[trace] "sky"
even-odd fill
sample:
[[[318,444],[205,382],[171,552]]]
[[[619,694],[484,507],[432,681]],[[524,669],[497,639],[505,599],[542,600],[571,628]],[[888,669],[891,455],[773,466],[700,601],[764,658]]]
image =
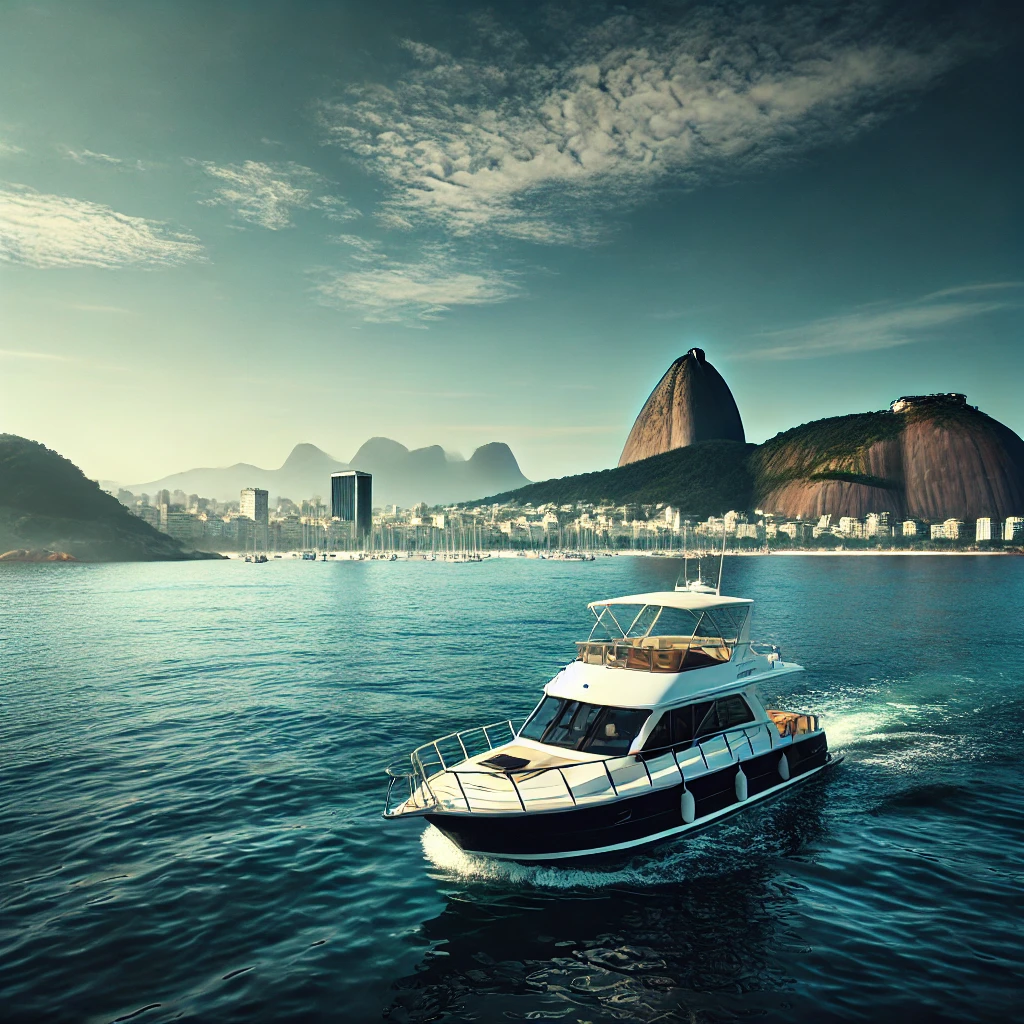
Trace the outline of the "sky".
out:
[[[4,0],[0,8],[0,430],[34,438],[73,460],[91,477],[127,484],[190,468],[244,461],[275,468],[300,441],[347,460],[373,434],[469,455],[484,442],[507,441],[531,480],[613,466],[641,405],[674,358],[699,345],[731,385],[751,442],[819,417],[886,407],[897,395],[953,390],[1024,435],[1022,22],[1010,5],[831,3],[476,4],[439,0],[409,2]]]

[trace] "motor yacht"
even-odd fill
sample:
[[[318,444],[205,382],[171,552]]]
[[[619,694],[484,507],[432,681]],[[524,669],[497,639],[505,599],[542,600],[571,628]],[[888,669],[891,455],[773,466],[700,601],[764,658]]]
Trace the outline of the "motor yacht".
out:
[[[804,669],[783,659],[778,646],[751,642],[752,600],[684,589],[617,597],[588,605],[596,620],[587,640],[576,643],[576,657],[545,685],[542,699],[520,729],[507,720],[445,736],[414,749],[407,763],[390,768],[384,818],[424,818],[467,853],[528,863],[577,859],[610,854],[692,834],[811,779],[835,763],[818,717],[810,712],[767,709],[759,697],[759,685]]]

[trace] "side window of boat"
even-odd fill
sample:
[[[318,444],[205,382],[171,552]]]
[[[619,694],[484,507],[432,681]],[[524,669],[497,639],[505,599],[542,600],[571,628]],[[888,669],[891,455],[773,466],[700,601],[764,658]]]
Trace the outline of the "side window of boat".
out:
[[[649,751],[667,747],[672,743],[671,724],[672,711],[665,711],[644,743],[643,751]]]
[[[738,694],[717,700],[716,706],[719,728],[725,730],[754,721],[754,715],[745,700]]]
[[[542,740],[544,735],[565,702],[557,697],[546,696],[524,726],[520,733],[521,736],[538,741]]]
[[[633,740],[640,731],[650,712],[645,710],[607,707],[602,710],[593,733],[586,745],[586,750],[593,753],[612,754],[626,754]]]
[[[711,701],[690,705],[673,711],[673,744],[687,743],[709,731],[713,731],[717,727],[711,723],[716,721],[714,713],[715,702]]]

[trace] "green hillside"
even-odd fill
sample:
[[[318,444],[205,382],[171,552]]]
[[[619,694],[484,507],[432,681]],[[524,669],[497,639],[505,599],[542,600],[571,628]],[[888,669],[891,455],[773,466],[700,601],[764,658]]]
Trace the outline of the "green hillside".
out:
[[[805,479],[809,480],[842,479],[860,482],[873,486],[890,486],[890,482],[859,473],[859,457],[877,442],[898,439],[905,424],[905,418],[887,411],[879,411],[838,416],[809,422],[777,434],[759,446],[751,459],[756,495],[762,496],[775,487],[790,480]]]
[[[753,481],[748,461],[756,446],[733,441],[708,441],[671,451],[618,468],[543,481],[465,504],[511,503],[532,504],[584,502],[619,505],[626,504],[666,503],[687,513],[699,516],[719,515],[728,510],[751,508],[753,500]]]
[[[0,434],[0,553],[14,549],[44,549],[66,552],[84,561],[124,561],[179,560],[208,556],[185,551],[178,542],[153,528],[132,514],[113,497],[100,489],[97,483],[86,478],[77,466],[43,445],[11,434]]]

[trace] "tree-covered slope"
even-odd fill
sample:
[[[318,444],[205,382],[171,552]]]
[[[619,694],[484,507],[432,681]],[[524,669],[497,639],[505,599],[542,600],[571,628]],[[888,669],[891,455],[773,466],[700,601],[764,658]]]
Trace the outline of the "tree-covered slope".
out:
[[[731,509],[745,509],[751,507],[753,496],[753,482],[747,459],[756,446],[733,441],[709,441],[677,449],[613,469],[543,481],[491,496],[469,504],[506,503],[533,504],[583,502],[620,505],[664,502],[687,513],[699,516],[719,515]]]
[[[106,561],[177,560],[195,557],[194,553],[184,551],[179,543],[134,516],[113,497],[101,490],[96,482],[86,478],[77,466],[42,444],[9,434],[0,434],[0,553],[12,549],[46,549],[66,552],[81,560]]]

